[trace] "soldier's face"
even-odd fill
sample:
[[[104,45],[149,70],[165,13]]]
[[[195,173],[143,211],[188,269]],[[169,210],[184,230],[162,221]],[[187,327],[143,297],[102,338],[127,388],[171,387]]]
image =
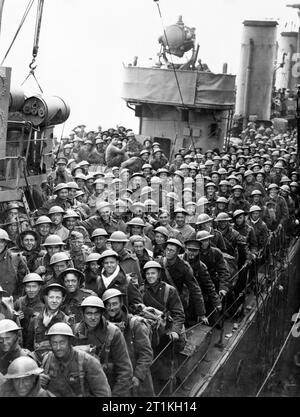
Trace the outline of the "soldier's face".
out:
[[[63,296],[61,291],[49,290],[48,294],[45,296],[46,304],[49,310],[54,311],[58,310],[63,300]]]
[[[68,266],[66,261],[60,261],[62,262],[57,262],[57,263],[53,265],[53,269],[55,273],[56,277],[61,273],[66,270]]]
[[[74,274],[70,273],[66,275],[64,279],[64,285],[67,290],[68,293],[73,293],[77,290],[79,286],[79,282],[78,277]]]
[[[117,267],[118,263],[115,257],[108,257],[103,260],[103,267],[108,275],[109,275],[113,274]]]
[[[23,239],[23,245],[26,250],[29,251],[33,250],[36,245],[36,242],[35,237],[29,234],[27,235],[25,235]]]
[[[181,213],[176,213],[176,215],[175,220],[177,224],[179,227],[183,227],[185,224],[185,215]]]
[[[63,189],[58,192],[58,197],[64,200],[66,200],[67,199],[69,194],[69,190],[67,189]]]
[[[133,249],[136,254],[141,256],[143,254],[144,248],[144,243],[142,242],[135,242],[133,246]]]
[[[89,262],[89,268],[92,272],[96,274],[97,272],[98,274],[99,268],[97,261],[91,261],[93,262]]]
[[[50,344],[53,352],[56,358],[60,359],[64,359],[68,357],[70,352],[71,346],[70,341],[68,336],[60,335],[54,335],[50,337]]]
[[[208,239],[204,240],[200,242],[201,246],[202,251],[203,250],[206,250],[208,248],[210,241],[211,240]]]
[[[98,236],[94,238],[94,243],[97,249],[101,249],[106,245],[107,239],[106,237],[102,236]]]
[[[164,226],[168,225],[169,221],[169,217],[167,213],[164,213],[159,216],[159,220],[161,225]]]
[[[25,292],[28,297],[32,299],[33,298],[38,295],[40,289],[40,285],[39,284],[35,282],[30,282],[32,283],[27,283],[25,286]]]
[[[100,215],[104,221],[108,221],[110,217],[111,212],[110,208],[104,208],[100,210]]]
[[[62,222],[62,218],[63,218],[61,213],[53,213],[55,214],[51,214],[51,220],[54,224],[55,225],[57,226],[61,224]]]
[[[65,221],[65,223],[66,227],[70,230],[72,230],[76,224],[77,219],[75,218],[67,218]]]
[[[166,237],[162,234],[158,232],[156,232],[155,235],[155,242],[160,245],[160,244],[164,244],[166,241]]]
[[[251,217],[253,221],[256,221],[260,216],[260,211],[255,211],[251,213]]]
[[[159,270],[156,268],[150,268],[148,269],[147,269],[145,274],[147,282],[151,285],[152,284],[153,284],[158,280],[159,276]]]
[[[141,226],[137,226],[133,225],[132,227],[131,225],[131,235],[142,235],[143,228]]]
[[[55,253],[59,253],[61,251],[62,247],[60,246],[46,246],[47,253],[48,253],[51,258]]]
[[[107,300],[106,305],[107,312],[110,318],[112,318],[116,316],[121,310],[121,302],[120,297],[114,297]]]
[[[189,247],[185,249],[187,249],[187,256],[189,260],[191,260],[195,259],[199,252],[199,249],[196,249],[194,248]]]
[[[112,249],[116,252],[118,253],[121,252],[125,245],[123,242],[111,242]]]
[[[39,227],[39,232],[41,236],[47,236],[49,234],[50,230],[50,224],[41,224]]]
[[[0,348],[3,353],[9,352],[10,350],[17,340],[17,332],[5,332],[7,333],[2,333],[0,336]]]
[[[28,395],[35,385],[37,376],[33,375],[32,375],[25,377],[21,378],[17,378],[12,380],[14,388],[19,397],[25,397]]]
[[[84,315],[84,321],[87,325],[90,328],[94,328],[99,324],[101,317],[101,311],[99,308],[93,307],[86,307],[84,310],[83,317]]]

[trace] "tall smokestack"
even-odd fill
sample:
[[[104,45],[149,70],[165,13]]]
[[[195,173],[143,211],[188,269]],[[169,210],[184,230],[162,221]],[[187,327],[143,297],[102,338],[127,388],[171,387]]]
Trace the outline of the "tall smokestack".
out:
[[[279,41],[279,45],[277,61],[279,65],[283,60],[283,57],[285,53],[284,66],[278,69],[277,73],[276,82],[276,88],[279,89],[285,88],[290,90],[295,88],[297,84],[297,78],[294,77],[292,69],[295,62],[295,58],[293,61],[293,56],[297,51],[297,46],[298,32],[282,32]]]
[[[247,123],[249,115],[257,115],[258,120],[269,120],[271,111],[271,101],[274,67],[276,52],[276,43],[277,21],[244,21],[240,60],[240,66],[237,83],[236,113],[242,115],[244,119],[244,125]]]

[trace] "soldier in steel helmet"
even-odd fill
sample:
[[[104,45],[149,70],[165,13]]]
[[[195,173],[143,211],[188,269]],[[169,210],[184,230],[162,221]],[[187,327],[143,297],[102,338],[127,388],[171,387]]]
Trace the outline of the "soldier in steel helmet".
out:
[[[46,333],[53,324],[60,322],[68,323],[70,319],[61,309],[66,293],[66,289],[62,286],[56,283],[53,283],[44,288],[43,295],[45,305],[42,311],[37,315],[32,317],[29,324],[27,334],[27,338],[24,342],[25,347],[34,352],[36,360],[41,363],[43,355],[50,350],[49,340],[47,338]]]
[[[47,389],[57,397],[111,397],[111,391],[106,376],[98,359],[83,350],[74,348],[75,339],[74,334],[70,326],[65,323],[57,323],[52,325],[47,333],[51,350],[45,356],[43,360],[42,366],[44,370],[43,387],[47,387]]]
[[[80,270],[73,268],[68,268],[63,272],[61,273],[58,279],[61,285],[65,287],[66,291],[66,295],[61,309],[65,314],[69,316],[73,324],[80,321],[82,317],[82,313],[80,305],[83,300],[87,297],[91,295],[96,296],[96,293],[91,290],[84,287],[84,274]]]
[[[11,251],[8,247],[11,242],[6,231],[0,228],[0,272],[1,270],[0,279],[0,284],[4,290],[8,292],[8,296],[12,296],[16,298],[17,296],[21,295],[22,281],[24,277],[29,271],[26,262],[25,258],[19,253],[15,253]]]
[[[104,316],[105,308],[103,302],[99,297],[89,296],[81,303],[82,313],[82,320],[75,327],[76,344],[81,346],[90,345],[96,355],[99,359],[107,376],[113,396],[122,397],[120,396],[128,397],[130,394],[130,390],[132,378],[132,367],[125,340],[121,330],[114,324],[108,322]]]
[[[37,363],[30,357],[26,356],[22,356],[15,359],[11,362],[5,375],[4,374],[5,382],[0,387],[0,397],[38,397],[42,398],[49,397],[55,397],[55,395],[41,387],[40,375],[43,373],[43,369],[38,367]]]
[[[20,345],[20,333],[21,327],[13,321],[9,319],[2,319],[0,322],[0,372],[4,375],[7,371],[8,367],[13,360],[21,356],[27,356],[30,352],[24,349]]]
[[[150,368],[153,358],[153,351],[151,346],[150,329],[142,317],[128,313],[128,309],[123,302],[123,295],[118,289],[107,289],[102,296],[102,299],[106,308],[106,318],[120,328],[124,336],[133,368],[132,386],[131,391],[132,396],[145,397],[154,396],[154,391]]]
[[[15,300],[14,304],[14,308],[18,315],[20,322],[22,326],[22,330],[23,340],[27,340],[27,332],[30,321],[32,317],[37,315],[41,312],[44,307],[40,292],[44,282],[40,275],[34,273],[30,273],[25,276],[23,280],[25,295],[20,297]]]

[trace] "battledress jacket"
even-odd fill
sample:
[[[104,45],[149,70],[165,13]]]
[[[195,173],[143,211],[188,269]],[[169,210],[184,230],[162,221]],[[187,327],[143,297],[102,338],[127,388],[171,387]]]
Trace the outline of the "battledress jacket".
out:
[[[201,250],[199,257],[201,261],[205,264],[208,270],[209,275],[214,284],[217,291],[218,292],[222,290],[228,291],[230,274],[228,266],[225,260],[222,252],[217,248],[211,246],[205,251]]]
[[[0,284],[4,290],[8,292],[9,296],[13,295],[15,298],[21,295],[22,289],[22,282],[25,275],[29,273],[25,258],[19,253],[13,253],[10,249],[6,249],[3,253],[0,254]]]
[[[164,257],[163,265],[168,272],[168,275],[164,269],[161,272],[161,279],[168,283],[176,288],[182,300],[183,300],[184,285],[186,286],[189,294],[189,300],[185,308],[185,314],[192,309],[195,312],[196,316],[201,316],[205,315],[205,309],[204,302],[201,290],[197,281],[193,274],[192,269],[188,263],[178,257],[173,265],[168,265]]]
[[[102,317],[100,322],[96,328],[88,330],[87,326],[84,321],[76,324],[74,333],[76,338],[75,345],[90,345],[96,348],[95,353],[106,371],[113,397],[129,396],[131,383],[133,374],[133,370],[123,334],[119,328]]]
[[[154,391],[150,369],[153,358],[153,351],[151,345],[150,335],[148,326],[143,322],[143,318],[136,315],[128,314],[126,307],[122,306],[121,316],[115,321],[112,322],[118,326],[123,333],[133,368],[133,376],[139,379],[140,383],[139,388],[132,390],[132,396],[145,397],[154,396]]]
[[[17,358],[23,356],[27,356],[30,352],[26,350],[21,348],[18,342],[16,342],[7,353],[6,351],[5,353],[0,350],[0,371],[3,375],[7,373],[7,370],[11,362]]]
[[[120,266],[120,270],[118,274],[107,287],[105,285],[100,275],[97,284],[98,288],[97,293],[100,298],[101,298],[104,292],[108,289],[114,288],[120,291],[125,294],[124,299],[124,303],[128,308],[130,312],[134,309],[134,305],[142,303],[142,297],[137,287],[132,283],[130,279],[127,278],[125,273]]]
[[[44,370],[44,373],[50,377],[50,381],[46,388],[57,397],[111,397],[111,391],[106,376],[98,359],[85,352],[76,350],[72,347],[67,361],[65,362],[58,360],[53,354],[53,352],[48,352],[43,359],[42,366]]]

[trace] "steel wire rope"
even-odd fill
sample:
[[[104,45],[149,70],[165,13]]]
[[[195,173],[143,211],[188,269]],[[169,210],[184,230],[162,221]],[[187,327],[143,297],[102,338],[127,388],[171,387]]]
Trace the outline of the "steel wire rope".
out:
[[[29,0],[29,3],[28,3],[22,18],[20,23],[8,49],[2,60],[0,65],[2,66],[6,59],[17,37],[24,23],[31,8],[35,0]]]

